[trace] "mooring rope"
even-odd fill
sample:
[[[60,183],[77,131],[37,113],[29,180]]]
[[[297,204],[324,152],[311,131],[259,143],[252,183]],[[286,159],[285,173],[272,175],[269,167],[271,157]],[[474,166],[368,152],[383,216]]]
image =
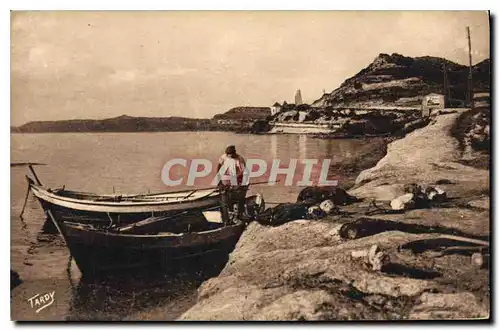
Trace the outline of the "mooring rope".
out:
[[[29,195],[30,191],[30,187],[28,184],[28,189],[26,194],[24,202],[21,213],[19,216],[22,220],[23,213],[24,215],[25,208],[27,204],[27,202]]]

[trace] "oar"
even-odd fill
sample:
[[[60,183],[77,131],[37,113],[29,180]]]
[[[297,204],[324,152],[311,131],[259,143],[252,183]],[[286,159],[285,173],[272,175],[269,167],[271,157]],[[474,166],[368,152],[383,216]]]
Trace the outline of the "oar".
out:
[[[191,196],[193,194],[198,191],[204,190],[208,190],[213,189],[213,191],[217,190],[220,188],[218,186],[214,187],[215,186],[211,186],[207,187],[194,189],[189,189],[177,191],[166,192],[150,194],[142,194],[127,196],[130,198],[135,197],[133,198],[137,198],[147,196],[153,196],[163,194],[176,193],[180,193],[189,192],[191,193],[187,196]],[[246,186],[254,185],[257,185],[269,183],[268,181],[263,181],[259,182],[250,183]],[[273,183],[277,183],[281,181],[282,180],[277,180]]]
[[[61,235],[63,240],[67,246],[66,234],[65,236],[65,234],[56,220],[52,212],[48,207],[46,210],[46,212],[50,219],[53,223]],[[37,185],[42,186],[42,184],[38,178],[31,164],[29,164],[28,167],[34,176],[35,182]]]
[[[23,166],[36,165],[48,165],[44,163],[28,162],[13,162],[15,163],[10,163],[10,166],[13,167]]]
[[[186,199],[190,197],[195,193],[200,190],[205,190],[203,189],[197,189],[193,191],[183,199]],[[246,186],[255,185],[256,185],[268,183],[267,181],[263,181],[261,182],[250,183]],[[220,187],[216,187],[215,189],[214,187],[214,191],[219,188]],[[273,183],[281,182],[278,180]],[[204,188],[206,189],[210,189],[210,187],[208,188]]]
[[[194,212],[190,211],[183,211],[172,215],[163,217],[161,216],[152,216],[147,218],[139,222],[142,222],[153,219],[157,219],[161,222],[170,220],[184,215],[187,215]],[[114,229],[114,231],[120,232],[124,232],[129,230],[133,230],[138,222],[130,224]],[[200,212],[209,211],[220,208],[219,206],[215,206],[217,207],[213,207],[201,210],[202,211]]]
[[[189,211],[184,211],[176,213],[176,214],[165,217],[157,216],[152,216],[145,219],[142,222],[154,219],[158,219],[158,221],[162,221],[161,222],[173,219],[182,215],[189,213]],[[114,231],[122,233],[123,232],[135,229],[136,228],[136,224],[140,223],[138,222],[130,224],[114,229]]]
[[[29,194],[31,190],[29,184],[27,190],[27,191],[23,205],[21,212],[19,216],[22,220],[22,217],[24,213],[26,205],[28,200]]]
[[[185,195],[184,199],[188,199],[190,197],[195,193],[198,191],[199,191],[199,189],[195,189],[197,190],[194,190],[186,196]]]
[[[11,166],[26,166],[26,164],[34,177],[36,185],[42,186],[42,185],[32,166],[35,165],[45,165],[47,164],[39,163],[11,163]],[[27,192],[22,209],[21,213],[19,217],[22,218],[26,205],[30,191],[30,186],[33,182],[27,175],[26,178],[28,181],[28,188]]]
[[[34,172],[33,164],[29,163],[31,164],[28,164],[28,168],[34,177],[35,181],[36,184],[40,186],[43,186],[37,175],[35,171]]]

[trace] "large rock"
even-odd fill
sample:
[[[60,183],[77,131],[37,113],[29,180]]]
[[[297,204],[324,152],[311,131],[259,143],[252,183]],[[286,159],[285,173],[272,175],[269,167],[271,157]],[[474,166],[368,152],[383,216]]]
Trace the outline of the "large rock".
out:
[[[489,318],[489,311],[477,299],[472,293],[463,292],[461,293],[440,294],[426,293],[422,294],[418,301],[419,303],[411,309],[409,316],[410,319],[434,320],[451,319],[462,319]]]
[[[432,279],[420,279],[392,273],[386,273],[380,264],[384,260],[382,255],[412,241],[428,239],[433,234],[414,234],[392,231],[350,241],[343,241],[338,234],[340,225],[328,222],[312,221],[294,221],[278,227],[265,227],[255,223],[250,224],[231,255],[228,263],[220,275],[205,282],[199,289],[197,304],[181,316],[181,320],[269,320],[382,319],[394,318],[399,319],[408,318],[408,308],[419,304],[416,300],[425,292],[439,293],[444,287]],[[368,266],[363,260],[353,256],[358,251],[367,251]]]
[[[308,320],[312,321],[317,320],[324,320],[329,318],[331,315],[322,310],[318,310],[317,307],[324,306],[335,306],[336,302],[335,298],[330,294],[323,290],[310,291],[304,290],[299,290],[295,292],[283,295],[268,305],[258,313],[256,314],[255,319],[258,320],[270,321],[291,320]]]
[[[385,220],[408,224],[412,224],[433,227],[439,227],[450,228],[473,235],[484,237],[490,235],[490,212],[486,209],[475,209],[451,207],[445,208],[432,208],[414,209],[400,213],[383,213],[377,214],[371,217]],[[353,208],[345,210],[347,212],[354,212]]]
[[[333,212],[335,208],[335,205],[333,201],[329,200],[324,200],[326,201],[321,202],[320,206],[319,204],[320,209],[326,213],[327,214],[329,214]]]
[[[392,210],[406,210],[413,209],[415,206],[415,194],[411,193],[407,193],[391,201],[391,206]]]
[[[394,141],[388,145],[386,156],[379,161],[375,167],[362,171],[356,180],[354,188],[350,190],[349,194],[362,198],[368,198],[389,201],[403,195],[405,184],[416,183],[425,186],[444,179],[456,183],[444,189],[460,196],[474,196],[479,192],[489,188],[489,171],[466,166],[460,163],[462,155],[458,141],[452,135],[450,131],[462,112],[455,113],[438,116],[435,121],[425,127],[412,132],[402,139]]]
[[[490,198],[488,197],[481,197],[478,199],[472,200],[468,202],[468,206],[475,208],[487,210],[491,209],[490,208]]]

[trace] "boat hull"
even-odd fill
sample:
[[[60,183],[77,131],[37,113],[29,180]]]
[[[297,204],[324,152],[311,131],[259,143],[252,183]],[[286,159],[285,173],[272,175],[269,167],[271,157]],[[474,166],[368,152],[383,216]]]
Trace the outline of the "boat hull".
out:
[[[179,260],[196,256],[202,259],[207,254],[217,253],[226,255],[233,250],[244,229],[244,224],[237,224],[225,226],[201,232],[174,234],[144,235],[126,235],[86,229],[84,226],[65,223],[62,227],[67,245],[75,261],[85,278],[96,278],[107,277],[111,273],[119,272],[124,273],[148,269],[157,271],[170,269],[177,264]]]
[[[146,195],[139,201],[134,202],[129,200],[117,201],[93,201],[60,195],[37,185],[30,184],[31,189],[45,211],[50,210],[58,223],[69,222],[76,222],[84,224],[91,224],[97,227],[104,227],[112,225],[120,226],[130,224],[154,216],[170,216],[175,217],[179,215],[202,218],[202,210],[217,209],[220,205],[220,193],[213,190],[203,190],[197,191],[197,196],[190,197],[188,193],[184,193],[187,198],[182,199],[182,194],[174,192],[160,195],[156,194]],[[43,227],[45,233],[56,233],[57,230],[48,218]],[[112,196],[99,196],[105,199]]]
[[[146,195],[141,198],[133,199],[129,197],[113,196],[95,196],[95,200],[87,199],[76,196],[64,196],[63,193],[55,193],[35,185],[31,185],[31,190],[38,199],[49,204],[56,205],[68,209],[91,213],[94,212],[116,214],[139,213],[157,213],[186,210],[200,208],[205,208],[220,202],[220,194],[215,190],[201,190],[195,195],[191,196],[185,192],[183,196],[173,191],[170,195],[166,194],[162,196]],[[190,192],[196,192],[196,189]],[[101,201],[107,199],[109,201]]]

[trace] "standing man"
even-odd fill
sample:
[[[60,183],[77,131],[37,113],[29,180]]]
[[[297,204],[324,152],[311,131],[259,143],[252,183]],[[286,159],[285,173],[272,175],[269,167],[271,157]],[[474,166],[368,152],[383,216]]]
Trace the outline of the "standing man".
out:
[[[230,204],[229,208],[232,212],[234,203],[238,203],[238,217],[241,217],[245,208],[245,199],[248,188],[248,184],[243,181],[248,177],[246,176],[247,171],[246,166],[246,162],[243,156],[237,154],[236,149],[234,145],[228,145],[224,154],[220,157],[218,165],[217,172],[219,173],[220,169],[223,168],[225,177],[220,179],[219,186],[223,186],[229,194],[229,198]],[[230,179],[227,179],[228,175]]]

